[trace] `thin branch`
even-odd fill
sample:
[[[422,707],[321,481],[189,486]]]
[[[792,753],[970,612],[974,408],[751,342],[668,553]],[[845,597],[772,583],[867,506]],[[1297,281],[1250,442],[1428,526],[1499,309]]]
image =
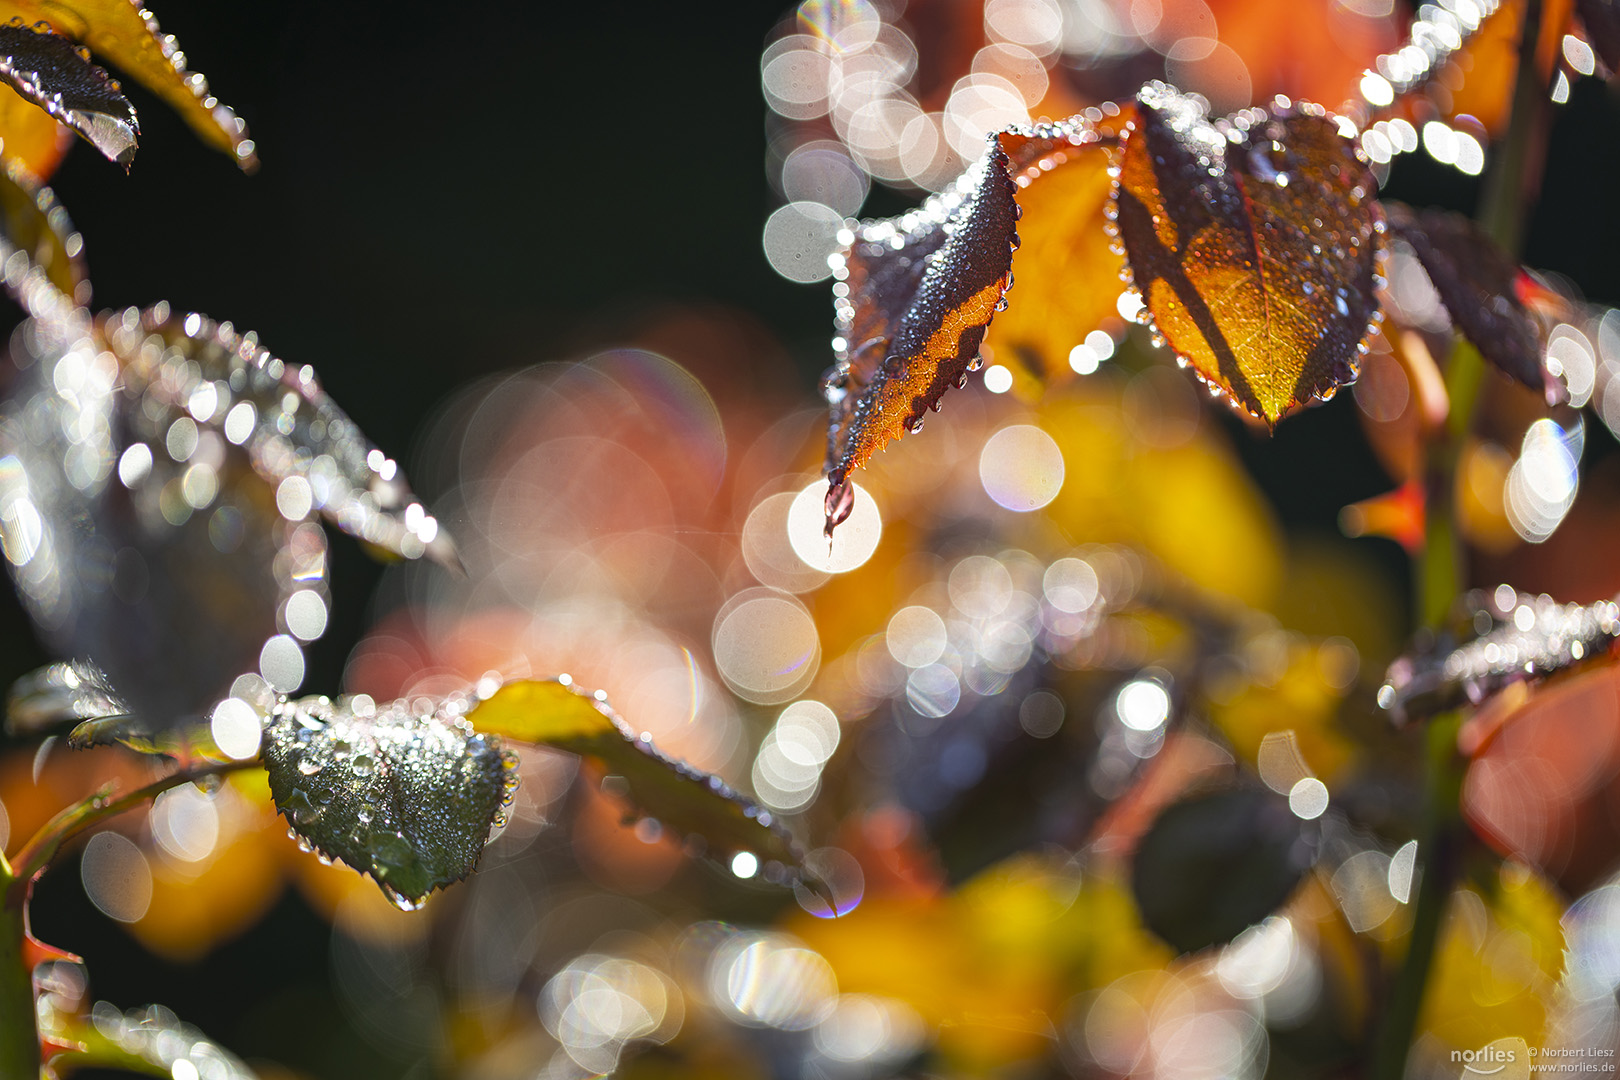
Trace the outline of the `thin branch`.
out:
[[[151,800],[163,792],[183,784],[260,765],[256,759],[223,763],[212,763],[175,772],[134,790],[115,797],[115,788],[110,784],[87,798],[62,810],[48,822],[19,850],[13,861],[15,887],[26,890],[31,882],[50,864],[64,844],[93,825]]]

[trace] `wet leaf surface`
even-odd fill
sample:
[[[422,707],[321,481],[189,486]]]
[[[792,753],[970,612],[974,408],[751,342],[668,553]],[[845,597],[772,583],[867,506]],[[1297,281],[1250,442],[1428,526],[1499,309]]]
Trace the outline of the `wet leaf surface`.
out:
[[[919,428],[928,409],[937,409],[945,391],[962,384],[976,362],[985,332],[1011,282],[1012,251],[1018,213],[1007,155],[993,136],[988,155],[952,188],[900,218],[862,224],[845,254],[835,301],[839,347],[836,365],[825,377],[823,390],[831,408],[826,465],[828,533],[846,518],[853,505],[853,489],[846,484],[852,470],[864,466],[887,443]]]
[[[59,1044],[81,1048],[60,1053],[51,1059],[51,1072],[67,1076],[81,1069],[108,1069],[135,1074],[170,1076],[185,1062],[196,1075],[214,1080],[256,1080],[257,1074],[237,1057],[214,1042],[193,1025],[182,1021],[168,1008],[158,1005],[124,1011],[105,1001],[99,1001],[86,1013],[71,1014],[63,1010],[59,994],[40,994],[40,1034]]]
[[[1134,857],[1132,888],[1146,925],[1182,953],[1226,942],[1279,907],[1314,863],[1316,852],[1316,828],[1292,814],[1285,798],[1261,789],[1239,789],[1185,799],[1165,809],[1143,837]]]
[[[1550,405],[1568,401],[1567,388],[1544,365],[1542,335],[1535,320],[1521,298],[1519,283],[1527,277],[1475,223],[1459,214],[1433,209],[1415,210],[1397,203],[1386,206],[1391,233],[1408,244],[1423,266],[1457,328],[1492,363],[1514,379],[1543,395]]]
[[[1591,605],[1561,604],[1544,595],[1514,594],[1505,607],[1499,597],[1471,594],[1468,601],[1476,626],[1485,632],[1457,648],[1435,644],[1397,659],[1389,669],[1377,701],[1400,724],[1467,704],[1478,704],[1511,683],[1543,678],[1606,654],[1620,635],[1620,604],[1608,599]]]
[[[288,515],[244,448],[226,436],[221,422],[231,406],[230,373],[205,366],[217,357],[156,347],[131,352],[122,366],[83,325],[78,336],[54,334],[38,321],[26,325],[13,344],[28,370],[0,425],[6,468],[0,470],[0,502],[12,511],[0,527],[11,561],[10,570],[49,646],[65,654],[93,659],[149,731],[196,724],[241,674],[275,670],[280,689],[295,690],[304,670],[298,638],[285,632],[290,603],[325,605],[326,540],[318,525],[304,520],[307,509]]]
[[[173,36],[164,33],[152,12],[133,0],[0,0],[0,17],[20,17],[27,25],[43,20],[64,36],[89,47],[96,57],[142,85],[176,111],[204,142],[233,158],[244,171],[253,171],[259,162],[243,121],[211,94],[206,77],[190,69],[185,52]]]
[[[522,680],[508,683],[468,713],[468,719],[478,731],[563,750],[597,761],[608,776],[622,778],[622,785],[605,781],[604,788],[615,790],[638,812],[683,836],[703,854],[724,863],[741,850],[758,855],[764,878],[781,882],[797,879],[802,855],[789,833],[764,809],[714,777],[660,752],[647,736],[640,736],[600,701],[559,682]]]
[[[1377,312],[1374,285],[1382,221],[1371,173],[1334,118],[1315,105],[1279,103],[1213,123],[1205,115],[1200,101],[1155,82],[1138,94],[1139,115],[1124,141],[1115,221],[1135,282],[1159,331],[1182,360],[1241,409],[1270,424],[1313,399],[1326,399],[1355,376],[1361,345]]]
[[[326,539],[314,517],[320,513],[376,550],[407,558],[427,556],[454,562],[454,550],[389,461],[323,393],[309,368],[280,362],[247,336],[197,315],[171,316],[166,304],[92,321],[36,263],[13,255],[37,253],[77,293],[85,292],[76,259],[80,242],[47,192],[14,179],[0,187],[7,289],[34,315],[13,338],[13,355],[23,372],[0,416],[0,534],[14,581],[48,645],[63,655],[90,658],[131,706],[140,724],[86,729],[83,739],[112,738],[142,747],[140,735],[196,727],[240,675],[261,675],[280,691],[294,691],[304,678],[302,643],[321,637],[328,619]]]
[[[305,845],[373,877],[395,905],[408,909],[419,905],[429,892],[466,877],[474,869],[491,830],[499,825],[516,782],[515,759],[503,750],[500,738],[476,732],[463,716],[477,697],[460,693],[434,702],[430,713],[405,700],[379,705],[364,697],[283,699],[274,706],[264,728],[263,758],[276,806]]]
[[[65,724],[76,724],[89,720],[122,719],[129,717],[131,707],[117,695],[104,672],[87,660],[74,660],[49,665],[25,675],[13,684],[7,699],[5,730],[10,735],[23,736],[41,733]]]
[[[298,518],[315,513],[385,557],[426,558],[448,566],[459,566],[452,541],[409,489],[396,463],[375,448],[324,391],[312,367],[282,361],[258,344],[257,337],[200,315],[173,312],[163,303],[142,312],[134,309],[101,317],[100,332],[120,360],[128,398],[140,393],[142,409],[161,407],[196,414],[198,394],[209,407],[198,420],[230,445],[243,447],[254,471],[281,501],[284,484],[293,503],[307,508]]]
[[[119,85],[66,38],[45,28],[29,28],[18,19],[0,27],[0,75],[17,93],[61,123],[69,126],[110,160],[128,168],[136,152],[139,129],[134,108],[120,90]]]

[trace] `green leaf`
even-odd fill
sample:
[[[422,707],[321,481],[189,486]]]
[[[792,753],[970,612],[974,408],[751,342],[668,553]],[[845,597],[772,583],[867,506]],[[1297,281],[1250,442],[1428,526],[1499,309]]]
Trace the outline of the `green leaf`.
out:
[[[516,783],[516,758],[503,750],[500,738],[476,732],[463,715],[477,699],[469,693],[442,698],[431,713],[414,712],[412,700],[376,705],[364,697],[281,699],[266,722],[262,754],[275,804],[303,844],[372,876],[392,902],[406,911],[418,907],[430,891],[462,879],[474,870],[491,830],[499,825]]]
[[[766,880],[791,881],[802,877],[802,853],[790,834],[767,810],[735,792],[720,779],[666,755],[654,746],[649,735],[639,735],[599,699],[557,681],[520,680],[507,683],[466,715],[477,731],[564,750],[598,762],[607,775],[622,777],[625,797],[635,809],[700,845],[707,855],[723,862],[737,852],[748,851],[759,857]]]
[[[88,52],[76,47],[66,38],[43,26],[27,27],[15,18],[10,24],[0,25],[0,77],[24,98],[61,123],[66,124],[113,161],[128,169],[136,151],[139,128],[134,108],[122,93],[118,83],[89,61]]]

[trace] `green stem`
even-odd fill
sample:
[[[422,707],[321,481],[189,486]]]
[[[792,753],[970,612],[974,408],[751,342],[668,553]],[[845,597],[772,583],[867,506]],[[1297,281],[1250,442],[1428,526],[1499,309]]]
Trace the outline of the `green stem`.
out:
[[[37,1080],[40,1069],[40,1049],[36,1021],[33,972],[24,948],[27,940],[27,908],[33,881],[46,869],[67,841],[103,820],[150,801],[162,792],[178,785],[256,765],[256,761],[208,764],[178,771],[115,798],[110,786],[54,815],[9,861],[0,854],[0,1080]]]
[[[1536,59],[1542,15],[1542,0],[1527,0],[1523,16],[1510,124],[1485,183],[1480,207],[1476,217],[1483,228],[1509,256],[1516,257],[1520,252],[1530,201],[1539,186],[1544,159],[1548,86],[1537,69]]]
[[[1457,876],[1463,832],[1459,806],[1464,765],[1454,746],[1461,715],[1453,713],[1432,721],[1427,731],[1427,809],[1422,845],[1423,873],[1408,949],[1377,1034],[1371,1074],[1377,1080],[1401,1080],[1416,1029],[1447,906]],[[1427,539],[1415,570],[1417,596],[1415,610],[1420,626],[1433,629],[1443,625],[1454,602],[1466,586],[1466,558],[1456,530],[1453,495],[1462,448],[1471,430],[1483,383],[1485,364],[1477,349],[1459,339],[1447,364],[1446,385],[1450,408],[1446,429],[1431,443],[1426,463]],[[1547,88],[1537,69],[1536,56],[1542,11],[1542,0],[1526,0],[1510,125],[1487,178],[1477,219],[1485,230],[1509,255],[1518,255],[1531,196],[1538,187],[1543,163]]]
[[[1426,776],[1428,792],[1423,839],[1419,848],[1423,869],[1406,958],[1395,982],[1376,1040],[1370,1075],[1376,1080],[1401,1080],[1422,1007],[1424,995],[1443,924],[1443,917],[1458,875],[1462,837],[1459,805],[1463,772],[1456,748],[1456,736],[1462,714],[1453,712],[1434,719],[1426,730]]]
[[[25,905],[0,902],[0,1080],[36,1080],[40,1070],[39,1044],[35,1026],[35,1010],[32,972],[23,955],[25,936]],[[9,897],[13,880],[8,867],[4,867],[4,872],[0,874],[0,896]]]
[[[12,859],[15,869],[9,888],[11,893],[26,893],[33,881],[50,863],[65,843],[97,823],[147,802],[168,789],[204,778],[258,766],[257,760],[222,763],[212,763],[189,769],[183,769],[115,798],[110,786],[58,813],[35,834]]]

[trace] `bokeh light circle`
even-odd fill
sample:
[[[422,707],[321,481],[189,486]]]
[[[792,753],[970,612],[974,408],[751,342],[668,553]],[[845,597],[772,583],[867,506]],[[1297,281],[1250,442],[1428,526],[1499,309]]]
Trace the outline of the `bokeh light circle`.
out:
[[[1052,437],[1036,426],[1016,424],[1002,428],[988,439],[980,455],[979,468],[981,481],[986,492],[999,506],[1017,512],[1028,512],[1040,509],[1051,503],[1061,489],[1065,473],[1062,453]]]
[[[717,669],[732,691],[746,700],[766,704],[788,701],[799,694],[809,683],[819,666],[820,648],[816,625],[806,608],[790,595],[767,589],[752,589],[735,595],[722,609],[714,624],[712,647]]]
[[[798,493],[789,509],[787,520],[788,537],[793,550],[808,567],[830,574],[844,573],[863,565],[875,551],[882,535],[882,521],[875,502],[863,488],[851,481],[854,492],[854,504],[849,518],[836,528],[830,544],[825,535],[825,498],[828,486],[826,480],[817,480]]]
[[[838,233],[844,226],[844,219],[838,212],[823,204],[809,201],[795,201],[777,209],[767,219],[763,232],[763,244],[767,260],[777,273],[791,281],[809,284],[827,279],[833,273],[827,259],[839,250]]]

